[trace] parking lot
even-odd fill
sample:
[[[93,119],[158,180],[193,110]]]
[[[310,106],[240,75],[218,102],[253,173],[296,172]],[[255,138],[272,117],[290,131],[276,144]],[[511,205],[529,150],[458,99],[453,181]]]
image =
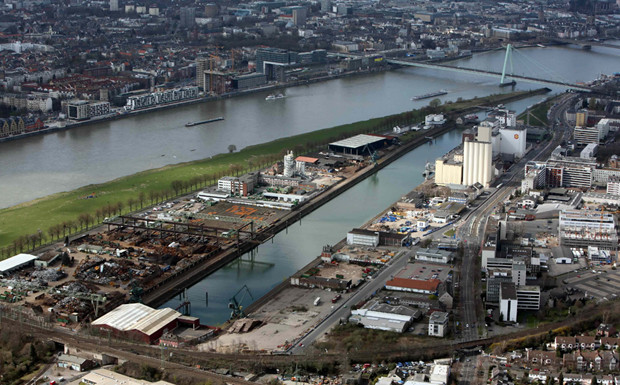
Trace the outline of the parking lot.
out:
[[[284,350],[312,328],[330,313],[336,304],[331,303],[336,293],[318,289],[309,289],[290,287],[274,296],[269,302],[262,306],[257,312],[250,314],[250,318],[262,321],[263,325],[247,333],[226,333],[214,340],[198,345],[201,350],[224,352]],[[346,293],[336,302],[341,303],[352,294]],[[314,306],[315,300],[320,297],[319,304]]]
[[[609,268],[603,268],[605,269],[585,270],[581,273],[562,281],[568,286],[583,291],[587,297],[592,297],[597,299],[610,300],[616,298],[620,293],[620,271]]]
[[[407,264],[405,268],[396,274],[395,277],[402,278],[424,280],[437,279],[443,282],[447,279],[449,272],[452,270],[449,265],[435,264],[416,261]]]

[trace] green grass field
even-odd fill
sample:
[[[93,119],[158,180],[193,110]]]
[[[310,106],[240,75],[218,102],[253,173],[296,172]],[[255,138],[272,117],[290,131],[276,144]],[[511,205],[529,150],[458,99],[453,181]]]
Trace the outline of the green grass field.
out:
[[[531,114],[529,123],[531,126],[544,127],[548,126],[547,112],[553,103],[551,102],[546,102],[537,105],[530,110]],[[527,111],[518,116],[518,119],[527,122]]]
[[[82,187],[75,190],[56,194],[0,210],[0,258],[5,258],[20,251],[32,248],[33,244],[40,244],[76,231],[86,225],[100,223],[103,218],[121,212],[125,213],[172,197],[214,183],[219,177],[258,169],[280,159],[286,150],[293,150],[296,155],[323,148],[326,143],[359,133],[383,132],[397,125],[405,125],[421,121],[428,110],[423,109],[319,130],[245,148],[238,152],[217,155],[211,158],[149,170],[100,184]],[[508,98],[525,96],[528,92],[518,92],[510,94],[497,95],[443,105],[439,109],[448,112],[483,104],[501,103]],[[91,215],[89,219],[84,219],[85,214]],[[407,136],[406,141],[415,136]],[[86,198],[92,194],[94,198]]]

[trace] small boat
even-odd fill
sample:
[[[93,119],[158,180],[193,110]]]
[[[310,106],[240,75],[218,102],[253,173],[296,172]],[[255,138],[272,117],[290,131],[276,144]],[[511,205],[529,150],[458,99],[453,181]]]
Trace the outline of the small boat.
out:
[[[284,94],[280,93],[276,94],[271,94],[266,97],[265,100],[269,101],[272,100],[281,99],[287,97]]]
[[[189,122],[185,124],[186,127],[190,127],[198,125],[205,124],[218,121],[224,120],[224,118],[222,117],[219,117],[215,118],[201,121],[193,122]]]

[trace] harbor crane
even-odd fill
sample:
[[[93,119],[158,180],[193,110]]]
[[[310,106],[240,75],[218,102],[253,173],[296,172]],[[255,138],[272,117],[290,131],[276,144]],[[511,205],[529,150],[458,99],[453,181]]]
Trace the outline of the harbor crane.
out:
[[[231,313],[230,319],[234,319],[241,318],[245,317],[246,315],[243,310],[243,302],[247,294],[253,301],[254,299],[247,285],[243,285],[235,294],[229,301],[228,307],[232,310]],[[239,294],[242,296],[238,299]]]

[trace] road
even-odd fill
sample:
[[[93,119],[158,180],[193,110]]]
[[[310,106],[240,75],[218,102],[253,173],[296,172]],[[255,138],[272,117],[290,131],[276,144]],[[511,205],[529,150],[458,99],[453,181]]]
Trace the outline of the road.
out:
[[[384,287],[386,281],[405,267],[411,256],[413,255],[414,251],[410,250],[401,253],[396,256],[390,264],[380,271],[378,275],[358,289],[356,293],[347,300],[343,302],[323,321],[310,332],[299,340],[296,345],[288,351],[292,354],[302,354],[308,346],[326,333],[330,328],[336,324],[343,318],[348,318],[351,307],[368,298],[375,292]]]

